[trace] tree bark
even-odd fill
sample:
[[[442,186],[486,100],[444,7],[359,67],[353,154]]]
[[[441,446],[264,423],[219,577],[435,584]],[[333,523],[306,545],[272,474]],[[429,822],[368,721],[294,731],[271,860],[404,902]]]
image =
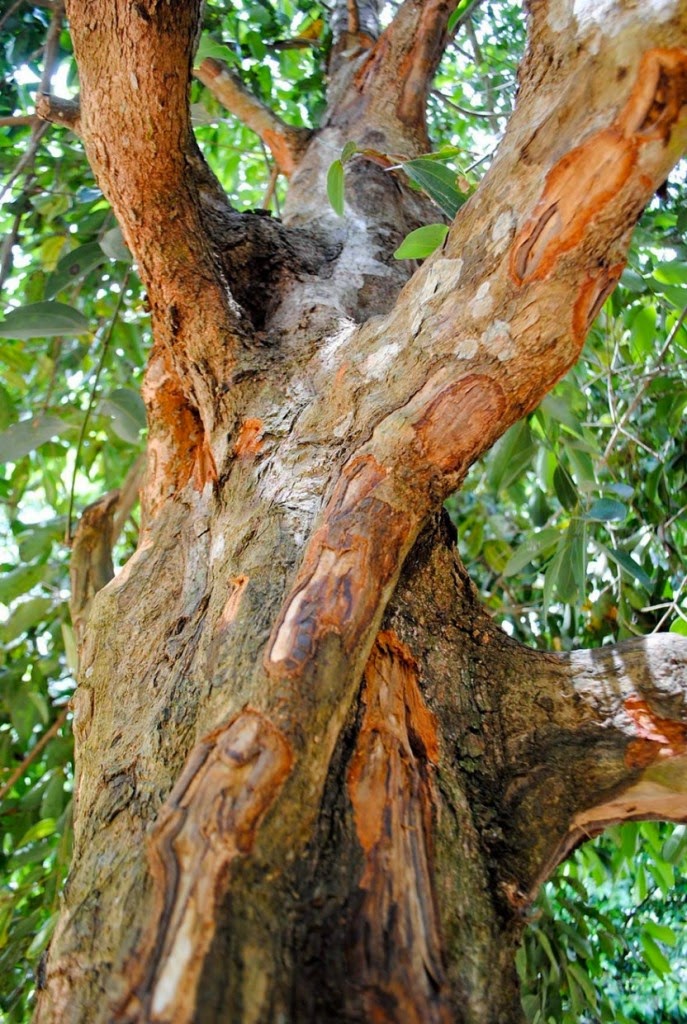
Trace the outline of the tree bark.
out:
[[[417,269],[390,256],[407,231],[438,216],[396,176],[357,156],[351,162],[344,219],[324,206],[326,171],[347,140],[388,153],[415,155],[427,145],[423,102],[443,47],[452,4],[407,0],[379,39],[336,53],[328,116],[294,159],[284,225],[233,212],[195,148],[185,101],[199,5],[72,0],[68,11],[81,78],[80,132],[99,182],[114,206],[150,297],[155,341],[145,383],[151,435],[139,550],[92,601],[74,704],[77,766],[74,861],[37,1011],[37,1022],[401,1021],[520,1022],[514,961],[525,909],[543,879],[576,842],[613,821],[654,814],[685,820],[685,644],[678,637],[566,658],[530,651],[505,637],[484,614],[435,512],[474,462],[514,420],[532,409],[577,358],[592,319],[619,277],[634,221],[681,153],[687,138],[687,25],[683,5],[627,8],[608,0],[602,23],[589,5],[533,2],[530,46],[509,131],[482,186],[453,224],[443,249]]]

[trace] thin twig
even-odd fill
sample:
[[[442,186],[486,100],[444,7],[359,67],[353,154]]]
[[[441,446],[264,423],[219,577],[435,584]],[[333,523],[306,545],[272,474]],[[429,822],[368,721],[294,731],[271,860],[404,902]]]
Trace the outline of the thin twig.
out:
[[[265,210],[269,210],[272,200],[275,200],[275,205],[277,204],[276,191],[276,186],[279,174],[279,170],[275,163],[273,164],[270,170],[269,178],[262,205]]]
[[[37,119],[37,114],[27,114],[25,115],[13,115],[0,117],[0,127],[8,127],[32,125]]]
[[[23,775],[40,754],[47,744],[56,734],[65,722],[70,708],[66,706],[52,725],[36,744],[29,754],[25,757],[12,774],[5,784],[0,789],[0,802],[6,795]]]
[[[80,456],[89,420],[95,401],[100,376],[103,369],[108,349],[112,336],[124,299],[130,273],[130,268],[124,277],[117,303],[104,338],[102,350],[96,371],[87,409],[82,424],[77,444],[70,490],[67,520],[67,528],[65,541],[69,546],[73,539],[71,529],[75,496],[76,479],[79,467]]]
[[[648,606],[641,611],[657,610],[663,606],[667,609],[652,631],[654,633],[660,632],[663,626],[672,614],[676,614],[681,619],[687,621],[687,617],[680,608],[678,603],[687,583],[687,576],[684,576],[678,590],[674,592],[673,599],[665,605]]]
[[[439,89],[433,89],[432,94],[441,100],[449,107],[464,115],[493,120],[495,118],[505,118],[508,116],[507,112],[500,113],[494,110],[475,110],[460,106],[446,96]]]
[[[454,38],[465,23],[476,9],[482,2],[482,0],[473,0],[462,13],[452,27],[451,37]]]

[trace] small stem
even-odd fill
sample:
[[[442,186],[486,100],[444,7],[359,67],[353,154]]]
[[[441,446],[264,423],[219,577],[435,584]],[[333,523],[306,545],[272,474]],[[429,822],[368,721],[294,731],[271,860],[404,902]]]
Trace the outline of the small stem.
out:
[[[0,789],[0,802],[6,795],[23,775],[40,754],[47,744],[56,734],[65,722],[70,708],[66,706],[52,725],[36,744],[30,753],[21,762],[4,785]]]

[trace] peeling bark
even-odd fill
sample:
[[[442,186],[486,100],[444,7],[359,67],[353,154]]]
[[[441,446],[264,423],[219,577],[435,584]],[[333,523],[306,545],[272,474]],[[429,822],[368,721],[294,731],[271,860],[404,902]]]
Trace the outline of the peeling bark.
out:
[[[427,147],[423,102],[444,44],[452,3],[406,1],[378,38],[374,3],[347,3],[333,58],[328,117],[305,142],[249,103],[238,114],[280,134],[281,162],[291,176],[284,223],[232,211],[193,143],[186,99],[198,4],[70,2],[69,14],[82,83],[80,130],[97,179],[114,207],[150,295],[155,342],[144,387],[150,426],[144,528],[137,553],[92,601],[75,704],[75,858],[36,1016],[37,1022],[155,1022],[419,1020],[509,1024],[522,1021],[513,962],[526,906],[543,879],[579,839],[612,821],[654,813],[685,820],[685,646],[679,639],[562,657],[527,650],[504,636],[487,618],[434,514],[477,458],[557,381],[577,358],[591,321],[622,270],[632,225],[687,143],[687,26],[679,8],[605,4],[608,29],[562,0],[533,2],[531,38],[516,111],[492,169],[452,226],[444,248],[417,269],[391,257],[403,233],[437,217],[431,205],[379,166],[352,159],[343,219],[324,200],[327,169],[347,139],[383,152],[413,155]]]
[[[408,649],[390,631],[379,635],[366,668],[362,699],[365,711],[347,780],[357,836],[364,853],[365,869],[359,884],[364,893],[355,924],[355,936],[350,954],[353,974],[363,991],[362,1000],[367,1020],[422,1022],[450,1021],[448,1007],[442,998],[445,976],[432,877],[433,815],[435,803],[431,773],[439,758],[435,718],[426,707],[418,687],[418,669]]]

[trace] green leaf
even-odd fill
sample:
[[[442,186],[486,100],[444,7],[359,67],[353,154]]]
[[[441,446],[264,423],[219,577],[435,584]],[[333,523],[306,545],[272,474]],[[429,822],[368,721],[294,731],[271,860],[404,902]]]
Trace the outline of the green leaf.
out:
[[[555,956],[549,939],[545,932],[538,928],[533,926],[532,931],[535,936],[542,947],[551,965],[553,977],[557,980],[560,975],[560,969],[558,961]]]
[[[588,974],[579,963],[572,961],[567,964],[566,971],[571,977],[573,977],[583,992],[589,1006],[595,1010],[597,1003],[597,995],[593,984]]]
[[[11,571],[0,576],[0,603],[7,605],[21,595],[32,589],[36,585],[42,581],[50,570],[50,566],[43,565],[22,565]]]
[[[551,514],[551,508],[546,500],[546,496],[540,488],[536,487],[530,500],[529,505],[529,511],[532,523],[535,527],[543,527],[548,520]]]
[[[503,436],[494,448],[489,457],[487,473],[490,486],[497,491],[505,490],[521,477],[525,470],[530,464],[536,452],[536,446],[528,421],[524,418],[512,426]]]
[[[20,849],[38,840],[46,838],[54,834],[56,827],[56,823],[54,819],[46,818],[37,822],[27,830],[16,845],[16,849]]]
[[[613,521],[619,521],[625,519],[628,513],[628,509],[626,505],[614,499],[602,498],[593,502],[593,503],[583,518],[589,520],[606,522]]]
[[[526,1017],[529,1022],[534,1023],[539,1012],[539,1000],[535,995],[529,994],[524,994],[521,999],[522,1006]]]
[[[419,158],[403,163],[403,168],[409,178],[423,189],[449,218],[453,219],[460,208],[466,201],[468,196],[460,191],[456,184],[457,174],[442,163],[424,158]]]
[[[9,393],[5,387],[0,384],[0,430],[4,430],[12,423],[16,416],[14,404]]]
[[[108,258],[122,262],[132,263],[132,255],[125,242],[120,227],[116,226],[106,232],[101,239],[99,244],[102,251]]]
[[[672,832],[663,845],[661,855],[666,860],[673,864],[678,864],[687,850],[687,826],[683,825],[679,825],[674,827]]]
[[[238,59],[235,53],[226,45],[215,41],[208,32],[203,32],[201,36],[200,43],[194,61],[194,67],[198,67],[205,58],[212,58],[234,64],[238,64]]]
[[[472,0],[459,0],[459,1],[454,11],[449,18],[447,25],[447,32],[449,36],[451,35],[455,26],[460,18],[470,6]]]
[[[650,578],[638,563],[627,553],[615,548],[605,548],[606,553],[626,572],[640,583],[646,589],[650,591],[652,588],[652,582]]]
[[[669,284],[687,284],[687,265],[679,260],[671,260],[671,261],[658,264],[654,269],[653,276],[658,282]]]
[[[128,388],[117,388],[99,403],[99,411],[112,417],[112,425],[115,432],[122,440],[135,444],[139,441],[140,433],[146,426],[146,412],[144,403],[138,392]]]
[[[5,643],[10,643],[43,620],[53,605],[52,598],[34,597],[18,605],[9,620],[0,625],[0,640]]]
[[[579,500],[579,495],[572,479],[563,465],[559,462],[554,472],[553,481],[555,493],[562,506],[569,511],[575,509]]]
[[[90,324],[80,311],[66,304],[54,301],[45,301],[17,308],[8,313],[0,325],[0,337],[16,339],[45,338],[55,336],[76,336],[90,332]]]
[[[52,914],[37,932],[26,951],[26,957],[30,960],[37,958],[46,948],[52,935],[59,916],[58,912]]]
[[[579,418],[574,412],[569,402],[564,396],[549,394],[542,401],[539,407],[539,410],[553,419],[565,425],[570,431],[576,435],[581,435],[582,430]]]
[[[642,947],[645,961],[652,970],[661,978],[670,973],[672,969],[669,961],[660,949],[652,937],[644,930],[641,935],[640,940]]]
[[[44,415],[21,421],[12,425],[0,435],[0,463],[15,462],[51,439],[63,433],[70,428],[69,424],[63,420],[51,415]]]
[[[87,273],[106,262],[107,258],[99,242],[91,242],[79,247],[60,259],[53,273],[48,277],[45,287],[46,297],[51,298],[70,284],[85,277]]]
[[[639,360],[648,357],[656,347],[656,327],[657,311],[654,305],[640,308],[633,319],[631,327],[631,343],[633,357]]]
[[[643,930],[658,941],[670,946],[675,946],[677,942],[677,936],[675,932],[671,927],[649,920],[643,923]]]
[[[339,217],[344,215],[344,170],[342,160],[335,160],[329,168],[327,176],[327,192],[330,203],[332,207]]]
[[[517,574],[527,565],[540,555],[548,551],[559,542],[560,531],[554,527],[548,527],[527,538],[516,550],[507,563],[502,574],[507,577]]]
[[[66,517],[60,517],[39,526],[33,526],[18,533],[16,538],[21,559],[27,562],[46,556],[51,552],[53,545],[56,541],[61,541],[64,536],[66,527]]]
[[[487,541],[484,545],[482,552],[484,558],[490,568],[495,572],[499,574],[503,572],[512,552],[510,547],[506,541],[501,539],[493,539]]]
[[[348,140],[345,144],[342,150],[340,160],[343,165],[354,155],[358,152],[357,144],[353,141]]]
[[[444,241],[449,229],[447,225],[437,223],[424,226],[413,231],[408,234],[393,255],[397,259],[423,259],[431,255]]]
[[[244,40],[252,55],[256,60],[263,61],[267,54],[267,50],[261,34],[257,31],[253,30],[247,33]]]

